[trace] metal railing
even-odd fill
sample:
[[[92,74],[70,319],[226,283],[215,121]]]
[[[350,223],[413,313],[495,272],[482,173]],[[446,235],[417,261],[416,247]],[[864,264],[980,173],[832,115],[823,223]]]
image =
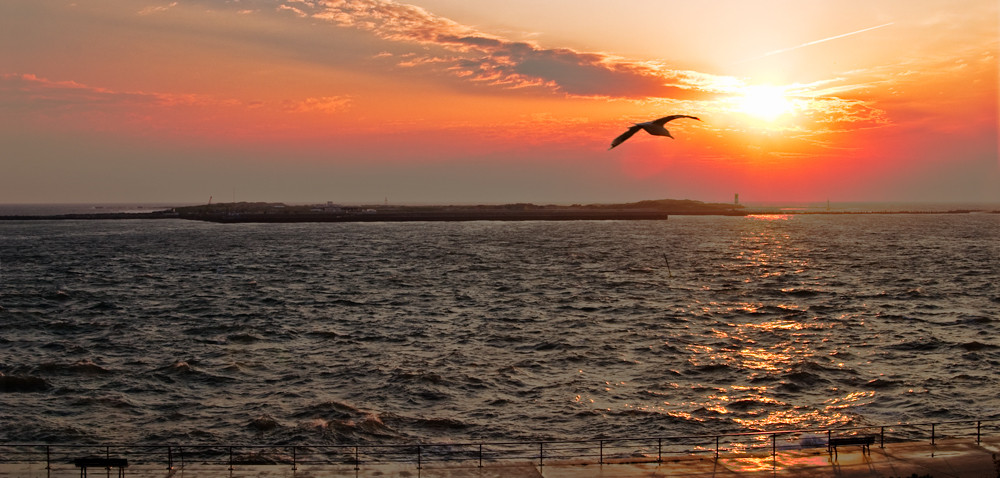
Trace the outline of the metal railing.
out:
[[[735,454],[768,453],[774,458],[778,451],[808,448],[829,448],[829,438],[858,435],[874,437],[878,446],[893,442],[929,441],[931,446],[946,438],[974,438],[979,445],[983,437],[1000,435],[1000,419],[987,419],[815,429],[765,431],[706,435],[495,442],[330,445],[322,444],[282,445],[126,444],[79,445],[67,444],[22,444],[0,443],[0,463],[44,463],[46,469],[69,463],[82,456],[104,458],[127,458],[130,464],[162,466],[166,469],[184,468],[189,465],[225,465],[230,471],[245,465],[289,465],[293,470],[305,465],[344,466],[359,470],[366,465],[393,464],[412,464],[418,468],[460,463],[464,465],[482,467],[488,464],[504,462],[527,462],[542,466],[555,463],[605,464],[618,463],[661,462],[670,456]]]

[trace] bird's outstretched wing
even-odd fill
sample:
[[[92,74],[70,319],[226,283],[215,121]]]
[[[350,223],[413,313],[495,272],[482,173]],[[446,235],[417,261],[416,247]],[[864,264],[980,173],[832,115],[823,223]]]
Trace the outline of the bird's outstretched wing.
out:
[[[617,146],[632,136],[643,127],[636,125],[631,127],[626,131],[614,139],[611,144],[609,150]]]
[[[672,115],[664,117],[652,121],[649,123],[655,124],[662,125],[673,120],[681,118],[688,118],[696,120],[701,121],[698,117],[686,115]]]

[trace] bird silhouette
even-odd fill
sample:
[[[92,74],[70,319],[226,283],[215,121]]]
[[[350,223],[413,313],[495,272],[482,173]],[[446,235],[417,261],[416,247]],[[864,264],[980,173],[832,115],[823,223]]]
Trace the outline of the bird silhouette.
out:
[[[614,139],[611,144],[609,150],[614,148],[628,139],[641,129],[652,135],[661,136],[666,136],[674,139],[668,130],[664,127],[664,123],[680,118],[688,118],[700,121],[700,119],[694,116],[684,115],[670,115],[649,122],[636,123],[626,131]]]

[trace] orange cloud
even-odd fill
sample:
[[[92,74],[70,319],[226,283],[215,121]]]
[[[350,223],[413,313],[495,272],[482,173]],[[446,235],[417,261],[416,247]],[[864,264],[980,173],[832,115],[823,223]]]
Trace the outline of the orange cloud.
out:
[[[350,99],[346,97],[335,96],[333,97],[328,97],[308,98],[303,100],[292,102],[286,102],[285,110],[292,112],[310,112],[331,113],[341,111],[347,108],[350,103]]]
[[[178,2],[174,1],[166,5],[153,6],[149,6],[144,8],[137,13],[140,15],[150,15],[164,12],[178,5]]]
[[[350,105],[350,98],[345,96],[315,97],[277,102],[247,101],[194,94],[124,92],[86,85],[73,81],[57,81],[39,77],[33,74],[9,74],[0,74],[0,97],[4,98],[4,107],[19,114],[3,116],[9,121],[16,117],[18,122],[17,126],[33,125],[50,130],[66,129],[146,134],[152,131],[173,135],[204,137],[215,139],[257,137],[268,137],[278,133],[286,134],[304,125],[293,115],[303,113],[335,114],[344,110]]]
[[[369,31],[381,39],[423,47],[439,48],[451,54],[401,55],[398,65],[404,67],[427,66],[475,83],[506,88],[537,88],[579,97],[624,98],[638,99],[652,97],[684,99],[713,97],[715,92],[703,88],[705,75],[671,69],[660,63],[630,61],[601,53],[586,53],[564,48],[544,48],[530,42],[514,41],[487,34],[430,13],[420,7],[381,0],[366,0],[349,2],[294,0],[281,5],[279,9],[327,21],[341,27],[349,27]]]
[[[103,107],[149,105],[192,101],[191,97],[179,98],[172,98],[168,95],[127,92],[118,92],[102,88],[88,86],[72,81],[56,81],[38,77],[33,74],[22,74],[6,73],[0,75],[0,93],[4,97],[8,107],[21,108],[35,112],[42,111],[88,109],[98,106]]]

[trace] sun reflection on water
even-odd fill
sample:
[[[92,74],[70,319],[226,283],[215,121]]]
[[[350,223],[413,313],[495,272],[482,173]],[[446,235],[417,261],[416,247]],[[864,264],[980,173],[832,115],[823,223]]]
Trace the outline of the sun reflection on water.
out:
[[[754,220],[773,221],[780,221],[789,220],[792,216],[788,214],[750,214],[745,216],[746,218]]]
[[[836,355],[845,349],[831,349],[827,339],[844,320],[842,316],[824,316],[821,309],[815,309],[816,298],[828,293],[817,286],[815,256],[809,254],[808,239],[797,236],[794,215],[763,215],[733,222],[740,231],[712,266],[726,271],[722,274],[709,274],[707,280],[692,281],[687,288],[694,295],[685,307],[692,320],[704,321],[697,336],[690,336],[690,327],[677,320],[664,327],[664,337],[651,344],[638,346],[645,353],[658,354],[653,358],[642,358],[646,363],[663,357],[662,378],[615,376],[601,378],[598,394],[575,396],[575,404],[609,416],[660,416],[669,421],[695,422],[722,428],[742,430],[809,429],[852,424],[857,416],[856,409],[875,402],[875,390],[856,391],[835,379],[845,365]],[[810,406],[800,406],[801,398],[811,396]]]
[[[841,398],[832,398],[827,400],[825,409],[829,412],[833,410],[842,409],[865,404],[870,403],[875,395],[875,391],[855,391],[857,392],[852,392]]]
[[[822,345],[825,341],[815,339],[818,331],[833,328],[837,322],[817,316],[798,298],[824,293],[812,284],[816,281],[806,275],[815,267],[808,254],[801,253],[801,240],[788,225],[794,216],[786,214],[750,215],[739,227],[744,231],[731,243],[729,259],[719,264],[741,282],[716,284],[714,289],[744,290],[746,294],[762,294],[766,297],[736,302],[715,299],[699,302],[694,310],[699,316],[718,321],[711,329],[705,342],[684,344],[687,362],[702,373],[723,377],[731,383],[725,388],[707,388],[698,399],[671,405],[684,408],[683,412],[675,410],[672,415],[698,420],[707,415],[723,416],[746,429],[803,428],[850,423],[850,409],[873,401],[874,391],[844,393],[819,376],[842,365]],[[784,398],[802,393],[835,395],[821,407],[799,407],[786,402]]]

